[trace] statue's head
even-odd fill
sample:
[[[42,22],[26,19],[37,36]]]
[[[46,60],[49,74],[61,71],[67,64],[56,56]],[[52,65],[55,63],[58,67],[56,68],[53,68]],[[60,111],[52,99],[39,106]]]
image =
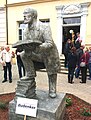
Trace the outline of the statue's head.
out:
[[[32,24],[34,19],[37,19],[37,11],[35,9],[28,7],[30,8],[27,8],[25,9],[23,15],[24,13],[24,23],[27,24],[29,23]]]

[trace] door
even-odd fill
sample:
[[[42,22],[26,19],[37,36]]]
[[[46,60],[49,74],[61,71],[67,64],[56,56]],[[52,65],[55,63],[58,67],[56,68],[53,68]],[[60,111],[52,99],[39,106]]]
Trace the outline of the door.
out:
[[[62,52],[63,54],[65,44],[67,41],[67,39],[71,39],[72,41],[72,33],[71,35],[70,30],[73,30],[75,36],[74,39],[76,39],[76,33],[79,32],[80,34],[80,25],[76,26],[64,26],[63,29],[63,33],[62,46]]]

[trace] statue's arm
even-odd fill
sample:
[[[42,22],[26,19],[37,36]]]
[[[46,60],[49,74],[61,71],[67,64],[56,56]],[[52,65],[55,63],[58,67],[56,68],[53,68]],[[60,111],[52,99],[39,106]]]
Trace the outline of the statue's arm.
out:
[[[51,31],[50,26],[46,26],[44,29],[43,33],[43,37],[42,35],[44,41],[45,42],[40,45],[41,49],[48,49],[52,48],[54,43],[52,38],[52,34]]]

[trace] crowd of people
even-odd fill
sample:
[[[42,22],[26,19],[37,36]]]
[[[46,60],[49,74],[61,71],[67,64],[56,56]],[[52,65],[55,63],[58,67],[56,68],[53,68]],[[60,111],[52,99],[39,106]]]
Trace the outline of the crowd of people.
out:
[[[80,33],[75,34],[77,35],[77,37],[74,41],[74,42],[73,44],[72,40],[68,39],[65,45],[64,50],[65,61],[64,66],[68,68],[68,83],[72,83],[71,84],[73,83],[74,74],[76,78],[80,78],[79,77],[81,71],[81,79],[80,83],[86,83],[87,75],[87,69],[89,69],[89,78],[87,79],[91,80],[91,47],[87,48],[86,46],[86,50],[84,45],[82,45],[82,41],[80,37]]]
[[[12,83],[12,58],[15,58],[15,54],[16,55],[18,70],[19,74],[19,78],[23,77],[24,75],[25,77],[25,69],[22,61],[20,55],[22,51],[23,50],[16,49],[16,51],[15,52],[11,51],[9,46],[7,44],[6,46],[2,46],[1,48],[0,57],[0,63],[2,64],[2,68],[4,72],[4,81],[3,79],[2,83],[7,82],[8,78],[9,79],[9,83]]]

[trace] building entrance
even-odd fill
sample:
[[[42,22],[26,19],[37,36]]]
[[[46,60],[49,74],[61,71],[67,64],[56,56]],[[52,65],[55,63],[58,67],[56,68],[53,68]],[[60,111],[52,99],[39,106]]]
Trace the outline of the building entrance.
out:
[[[63,53],[64,42],[65,34],[68,33],[68,35],[66,36],[70,37],[69,29],[70,31],[71,29],[74,30],[75,33],[79,31],[80,32],[80,36],[82,39],[82,44],[85,45],[86,35],[86,31],[87,25],[86,27],[88,11],[89,3],[87,2],[88,3],[84,2],[86,3],[76,4],[62,5],[56,6],[57,14],[58,30],[57,37],[58,35],[57,43],[58,51],[60,55]]]
[[[71,39],[72,41],[72,33],[71,35],[70,30],[73,30],[75,35],[74,39],[76,39],[76,33],[79,32],[80,34],[80,25],[76,26],[64,26],[63,29],[63,33],[62,46],[62,52],[63,54],[65,44],[67,41],[67,39]]]

